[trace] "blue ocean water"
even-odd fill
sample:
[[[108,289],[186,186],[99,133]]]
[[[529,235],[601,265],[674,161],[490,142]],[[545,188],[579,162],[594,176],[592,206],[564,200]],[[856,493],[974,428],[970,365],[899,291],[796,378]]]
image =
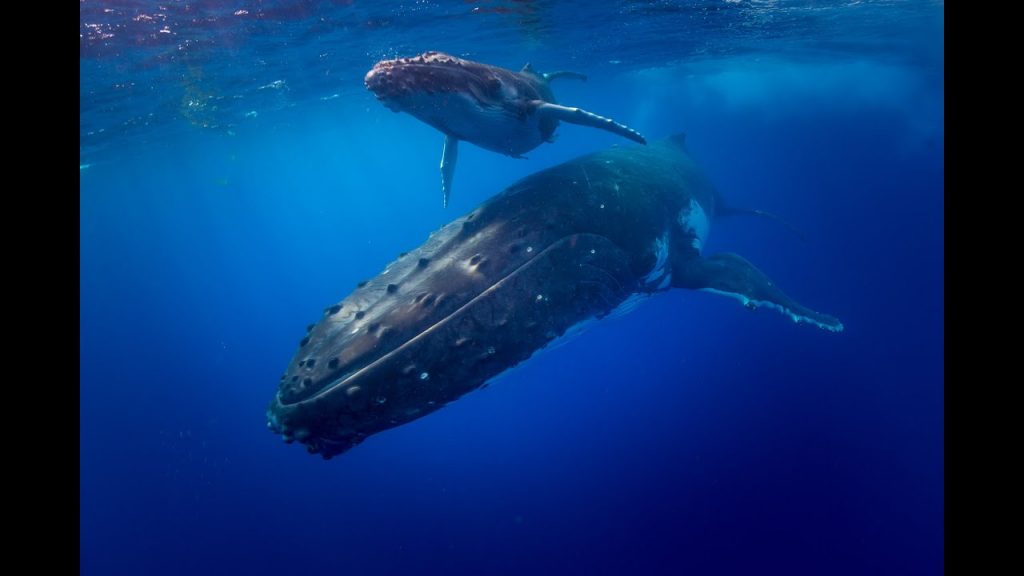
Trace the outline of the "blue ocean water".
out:
[[[80,175],[80,558],[82,574],[939,574],[943,572],[944,133],[943,2],[659,1],[171,2],[81,0]],[[451,207],[442,209],[437,169],[443,137],[411,116],[387,111],[361,84],[376,60],[438,50],[510,68],[580,71],[590,79],[554,85],[557,99],[623,121],[653,139],[685,131],[689,149],[730,204],[772,211],[801,229],[806,241],[769,219],[736,216],[714,222],[705,252],[737,251],[766,272],[795,299],[843,320],[846,330],[834,335],[712,294],[676,290],[656,296],[627,316],[602,321],[564,346],[540,354],[434,414],[377,435],[340,457],[326,462],[266,431],[265,410],[307,324],[428,234],[527,174],[625,141],[611,135],[563,123],[556,139],[517,160],[463,145]]]

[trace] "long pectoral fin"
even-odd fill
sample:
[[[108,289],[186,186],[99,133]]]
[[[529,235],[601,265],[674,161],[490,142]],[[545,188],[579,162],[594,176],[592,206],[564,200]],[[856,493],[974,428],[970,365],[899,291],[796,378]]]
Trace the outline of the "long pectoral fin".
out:
[[[642,144],[646,144],[646,140],[640,133],[629,127],[609,119],[578,108],[568,107],[541,101],[534,101],[536,108],[536,113],[544,117],[575,124],[599,128],[619,135]]]
[[[799,304],[787,296],[762,272],[740,256],[730,253],[720,253],[707,258],[694,258],[673,264],[673,287],[704,290],[727,295],[738,299],[747,307],[753,309],[762,306],[773,308],[788,316],[796,322],[807,322],[829,331],[838,332],[843,330],[843,324],[834,317],[811,310]]]
[[[450,135],[446,135],[444,142],[441,162],[440,166],[442,181],[443,207],[448,207],[453,177],[458,155],[458,146],[459,140]]]

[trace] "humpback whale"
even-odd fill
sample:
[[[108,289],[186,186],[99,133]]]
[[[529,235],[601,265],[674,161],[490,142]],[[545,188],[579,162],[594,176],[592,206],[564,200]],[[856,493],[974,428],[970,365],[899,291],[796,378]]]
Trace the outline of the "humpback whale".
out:
[[[432,413],[519,363],[575,327],[629,308],[636,300],[672,288],[709,291],[734,297],[750,308],[765,307],[779,311],[795,321],[831,331],[844,329],[835,317],[810,310],[789,297],[760,270],[735,253],[700,255],[720,201],[714,187],[687,152],[682,135],[644,146],[629,146],[587,155],[528,176],[432,234],[423,245],[403,255],[341,301],[324,309],[322,317],[308,329],[280,382],[267,411],[268,427],[289,442],[297,441],[326,458],[343,453],[369,436]]]
[[[458,58],[441,52],[427,52],[418,56],[380,61],[365,75],[364,83],[380,101],[395,112],[405,111],[445,134],[441,163],[443,206],[448,205],[460,141],[465,140],[485,149],[518,158],[543,143],[553,141],[555,131],[560,121],[603,129],[641,143],[646,143],[644,137],[630,127],[581,109],[557,105],[549,85],[550,81],[559,78],[586,79],[584,75],[563,71],[537,74],[528,63],[519,72]]]

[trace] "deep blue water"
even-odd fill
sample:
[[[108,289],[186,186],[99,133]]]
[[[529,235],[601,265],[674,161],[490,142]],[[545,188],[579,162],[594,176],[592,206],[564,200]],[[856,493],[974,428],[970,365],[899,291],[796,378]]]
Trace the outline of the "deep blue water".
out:
[[[82,574],[939,574],[943,572],[944,200],[943,4],[939,2],[418,2],[109,2],[81,1],[81,316],[80,557]],[[714,222],[706,252],[734,251],[748,258],[803,304],[841,318],[847,330],[835,335],[715,295],[677,290],[656,296],[628,316],[603,321],[562,347],[542,353],[431,416],[380,434],[327,463],[266,431],[265,410],[308,322],[433,231],[528,173],[622,142],[615,136],[563,123],[557,141],[516,160],[463,145],[451,208],[442,209],[437,170],[442,136],[408,115],[389,112],[362,87],[362,77],[376,60],[430,49],[505,66],[578,70],[591,78],[554,85],[559,101],[617,118],[654,139],[684,130],[690,150],[731,204],[776,212],[802,229],[806,242],[769,219],[735,217]]]

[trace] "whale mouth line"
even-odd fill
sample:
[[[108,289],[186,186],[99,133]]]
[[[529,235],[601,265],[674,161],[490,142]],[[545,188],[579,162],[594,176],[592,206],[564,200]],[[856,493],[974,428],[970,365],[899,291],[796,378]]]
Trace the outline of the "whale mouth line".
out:
[[[356,378],[388,360],[401,351],[421,340],[438,330],[441,326],[471,307],[480,300],[500,288],[511,278],[538,261],[554,247],[558,245],[566,239],[578,234],[570,234],[554,241],[534,256],[513,269],[458,308],[424,329],[414,336],[372,362],[347,375],[342,376],[313,395],[293,402],[285,403],[277,392],[277,401],[283,407],[293,407],[326,397]]]

